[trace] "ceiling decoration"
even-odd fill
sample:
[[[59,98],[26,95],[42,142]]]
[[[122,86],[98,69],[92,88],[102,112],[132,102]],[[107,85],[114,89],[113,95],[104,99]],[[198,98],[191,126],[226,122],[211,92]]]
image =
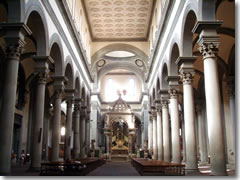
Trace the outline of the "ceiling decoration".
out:
[[[118,39],[125,40],[146,40],[148,36],[149,27],[151,20],[153,4],[154,0],[82,0],[83,6],[85,7],[85,11],[90,30],[93,40],[120,40]]]

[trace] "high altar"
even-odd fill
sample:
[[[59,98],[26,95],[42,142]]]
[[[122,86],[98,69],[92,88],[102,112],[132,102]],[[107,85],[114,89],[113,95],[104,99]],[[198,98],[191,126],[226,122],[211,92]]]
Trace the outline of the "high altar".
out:
[[[136,138],[135,117],[135,116],[129,104],[127,104],[122,98],[120,93],[118,98],[109,109],[109,112],[106,114],[104,122],[104,133],[106,136],[107,156],[109,160],[114,161],[128,161],[130,156],[131,158],[133,155],[135,144]]]

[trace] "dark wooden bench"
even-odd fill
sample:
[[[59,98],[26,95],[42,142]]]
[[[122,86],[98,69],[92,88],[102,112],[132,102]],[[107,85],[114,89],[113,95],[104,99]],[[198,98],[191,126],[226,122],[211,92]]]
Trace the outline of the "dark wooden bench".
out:
[[[83,159],[78,160],[80,161],[61,162],[51,162],[41,163],[41,170],[40,175],[45,176],[84,176],[93,170],[100,166],[106,162],[105,159],[101,158],[85,158]]]
[[[80,159],[80,161],[84,166],[83,175],[85,175],[92,171],[98,167],[99,167],[105,163],[106,163],[106,160],[104,158],[90,157],[88,158]]]
[[[41,163],[41,170],[40,175],[43,176],[79,176],[83,175],[84,170],[84,166],[81,162],[77,161],[74,161],[70,162],[51,162]]]
[[[132,158],[131,161],[132,164],[142,176],[180,176],[184,176],[185,174],[185,165],[181,164],[166,162],[158,160],[151,160],[139,158]]]

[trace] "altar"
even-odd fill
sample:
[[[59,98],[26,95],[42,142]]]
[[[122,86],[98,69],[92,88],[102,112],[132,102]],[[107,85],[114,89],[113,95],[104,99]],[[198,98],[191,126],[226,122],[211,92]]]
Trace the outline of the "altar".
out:
[[[121,98],[121,94],[119,94],[119,98],[113,104],[109,109],[109,112],[106,114],[104,122],[104,133],[106,137],[106,142],[107,156],[108,160],[113,161],[129,161],[130,157],[134,156],[136,139],[135,137],[136,133],[135,124],[135,116],[129,104],[128,104]]]

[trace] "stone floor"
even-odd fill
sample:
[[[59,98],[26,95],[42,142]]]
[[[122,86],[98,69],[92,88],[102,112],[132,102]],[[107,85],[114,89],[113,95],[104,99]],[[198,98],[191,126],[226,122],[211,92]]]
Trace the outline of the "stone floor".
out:
[[[140,176],[140,175],[137,171],[131,164],[130,162],[107,162],[107,163],[96,169],[88,174],[88,176]]]
[[[88,176],[140,176],[140,175],[134,167],[128,162],[105,162],[107,163],[103,165],[89,173]],[[29,164],[21,165],[17,164],[12,166],[12,176],[39,176],[39,172],[32,172],[28,171],[29,165],[31,164],[27,163]],[[207,164],[205,165],[201,165],[199,166],[200,174],[199,173],[193,174],[190,175],[192,176],[209,176],[211,172],[210,170],[210,166]],[[227,167],[227,171],[229,176],[235,176],[235,171],[232,167],[228,165]]]

